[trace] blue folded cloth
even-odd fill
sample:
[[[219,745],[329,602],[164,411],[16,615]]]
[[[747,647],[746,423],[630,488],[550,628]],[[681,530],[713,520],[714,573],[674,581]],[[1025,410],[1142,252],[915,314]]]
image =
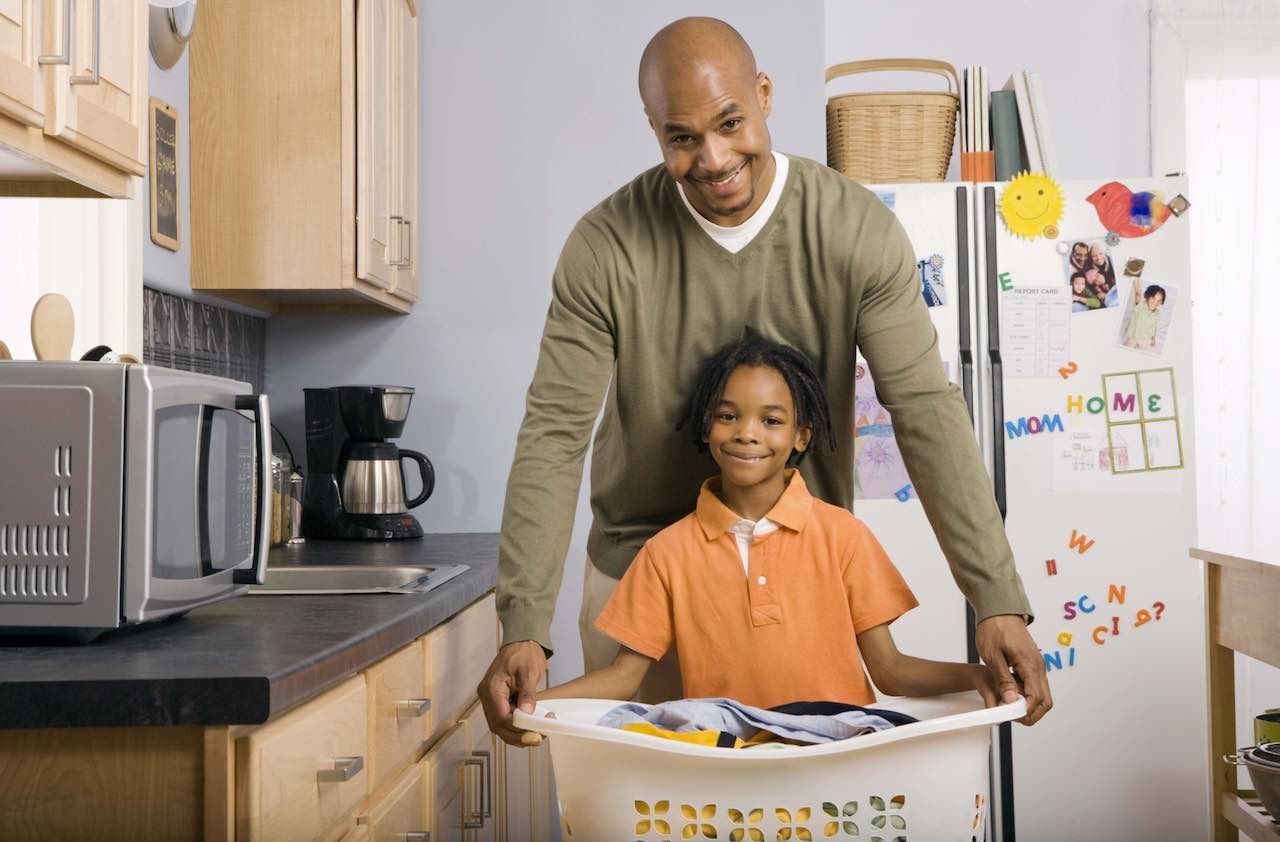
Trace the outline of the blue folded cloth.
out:
[[[596,724],[616,728],[644,722],[672,732],[721,731],[748,741],[760,731],[766,731],[782,738],[807,743],[822,743],[840,740],[917,721],[913,717],[892,711],[831,702],[799,702],[768,709],[757,708],[726,698],[676,700],[655,705],[627,702],[612,708]]]

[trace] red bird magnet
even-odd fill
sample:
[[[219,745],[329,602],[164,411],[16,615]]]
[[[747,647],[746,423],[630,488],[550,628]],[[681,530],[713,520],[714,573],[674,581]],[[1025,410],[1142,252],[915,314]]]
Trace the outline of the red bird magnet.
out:
[[[1135,238],[1145,236],[1160,228],[1170,216],[1179,216],[1190,207],[1190,203],[1179,194],[1166,204],[1159,193],[1146,191],[1134,192],[1120,182],[1111,181],[1096,190],[1085,199],[1096,208],[1099,219],[1108,231],[1125,238]]]

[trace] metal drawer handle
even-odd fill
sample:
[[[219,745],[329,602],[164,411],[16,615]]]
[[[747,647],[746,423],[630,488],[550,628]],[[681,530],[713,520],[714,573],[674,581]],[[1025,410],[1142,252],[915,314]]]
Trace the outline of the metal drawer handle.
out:
[[[463,817],[462,828],[467,829],[478,829],[483,828],[485,815],[483,807],[484,803],[485,773],[486,760],[481,757],[472,756],[463,759]],[[478,808],[468,806],[466,802],[468,801],[467,794],[469,790],[466,779],[466,773],[468,769],[473,767],[480,770],[480,804]]]
[[[402,238],[403,248],[405,255],[401,265],[406,268],[412,267],[412,257],[413,250],[412,233],[412,221],[406,217],[403,221],[405,229],[405,233]]]
[[[322,769],[317,772],[317,778],[319,782],[343,782],[351,779],[362,771],[364,763],[363,756],[354,756],[350,757],[339,757],[333,758],[333,769]]]
[[[431,842],[431,836],[429,831],[410,831],[405,834],[405,842]]]
[[[403,231],[402,227],[403,217],[398,215],[392,215],[387,218],[394,229],[396,239],[394,253],[396,257],[388,257],[387,261],[387,265],[391,267],[400,266],[402,260],[401,255],[403,251]],[[387,252],[392,252],[389,243]]]
[[[92,72],[88,75],[72,75],[69,80],[71,85],[88,84],[97,85],[100,79],[101,33],[100,19],[101,15],[101,0],[94,0],[93,6],[94,46]]]
[[[428,698],[415,698],[396,701],[396,711],[397,717],[412,718],[420,717],[426,714],[431,708],[431,700]]]
[[[473,756],[481,757],[485,767],[482,773],[482,813],[485,818],[492,818],[493,798],[493,772],[492,757],[490,751],[472,751]]]
[[[73,26],[73,5],[72,0],[64,0],[62,50],[60,54],[41,54],[37,60],[39,65],[54,65],[71,64],[71,37]]]

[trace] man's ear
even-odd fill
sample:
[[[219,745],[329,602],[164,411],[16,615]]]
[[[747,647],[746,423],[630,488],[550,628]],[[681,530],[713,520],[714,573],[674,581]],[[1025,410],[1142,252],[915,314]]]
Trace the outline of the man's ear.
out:
[[[772,100],[772,83],[770,78],[765,72],[759,72],[755,79],[757,100],[762,113],[766,118],[770,117]]]

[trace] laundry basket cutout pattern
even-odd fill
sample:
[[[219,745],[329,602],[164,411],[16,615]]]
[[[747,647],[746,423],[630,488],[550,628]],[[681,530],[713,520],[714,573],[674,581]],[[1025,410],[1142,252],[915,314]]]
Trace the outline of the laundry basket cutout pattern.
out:
[[[719,804],[681,804],[678,818],[671,814],[670,799],[651,802],[634,800],[636,841],[677,839],[720,839],[716,821]],[[863,839],[859,826],[853,819],[859,808],[859,802],[850,800],[839,805],[834,802],[821,802],[821,816],[810,806],[774,808],[774,817],[778,826],[774,838],[778,842],[811,842],[816,838]],[[896,795],[887,799],[879,794],[867,797],[867,804],[875,813],[868,821],[874,835],[866,838],[871,842],[906,842],[907,819],[902,812],[906,799],[904,795]],[[723,814],[730,824],[728,842],[765,842],[764,809],[757,807],[746,810],[730,807]],[[982,799],[978,795],[975,828],[982,815]],[[678,836],[673,835],[672,822],[680,828]],[[886,830],[900,832],[891,836],[882,835]]]

